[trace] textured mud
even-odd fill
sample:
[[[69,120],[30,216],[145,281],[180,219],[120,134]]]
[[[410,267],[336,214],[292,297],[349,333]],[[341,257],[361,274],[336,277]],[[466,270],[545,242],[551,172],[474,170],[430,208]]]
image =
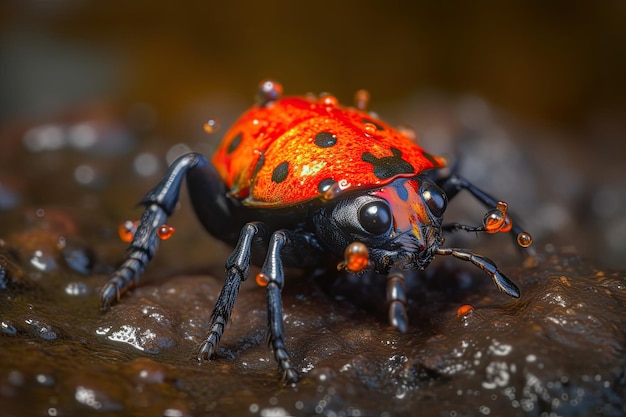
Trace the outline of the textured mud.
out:
[[[386,326],[383,309],[370,308],[378,301],[384,308],[382,284],[346,281],[329,295],[320,282],[303,277],[291,280],[284,292],[285,318],[288,345],[303,379],[297,386],[283,386],[278,379],[277,366],[265,341],[266,316],[264,290],[249,282],[244,285],[217,359],[199,365],[193,356],[206,329],[207,318],[222,280],[206,274],[176,275],[140,286],[107,314],[98,313],[96,291],[103,281],[103,276],[80,275],[63,266],[34,281],[14,260],[16,254],[5,250],[0,261],[9,268],[0,300],[1,351],[0,356],[0,401],[4,415],[73,415],[106,414],[183,416],[190,415],[382,415],[465,415],[596,415],[619,416],[626,412],[625,346],[626,278],[623,274],[599,270],[579,260],[574,253],[547,248],[527,267],[508,267],[509,275],[519,283],[523,297],[513,301],[500,294],[480,274],[469,280],[467,275],[441,265],[411,289],[410,331],[402,336]],[[474,309],[460,314],[457,308],[468,303]],[[370,292],[358,291],[367,283]]]

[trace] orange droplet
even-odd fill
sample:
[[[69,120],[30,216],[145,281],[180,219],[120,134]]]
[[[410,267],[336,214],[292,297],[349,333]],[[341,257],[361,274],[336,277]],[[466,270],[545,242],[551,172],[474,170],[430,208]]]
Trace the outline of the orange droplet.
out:
[[[525,248],[530,246],[532,243],[532,236],[527,232],[520,232],[517,237],[517,241],[520,246]]]
[[[322,197],[325,201],[329,201],[337,197],[343,191],[339,183],[333,183],[324,193]]]
[[[352,272],[361,272],[368,266],[369,262],[369,253],[368,249],[366,245],[360,242],[352,242],[346,249],[344,253],[344,260],[343,264],[345,269]]]
[[[497,204],[495,209],[492,209],[487,212],[483,220],[483,224],[486,232],[491,234],[500,232],[505,231],[502,229],[506,226],[508,231],[512,226],[510,219],[508,219],[508,224],[507,221],[508,216],[506,214],[509,205],[505,202],[501,201],[497,203]]]
[[[270,280],[268,276],[262,272],[260,272],[256,275],[255,279],[257,284],[258,285],[262,287],[266,287],[269,284]]]
[[[372,136],[376,133],[377,129],[376,125],[375,125],[371,123],[365,123],[364,126],[364,131],[367,135]]]
[[[163,224],[165,225],[160,226],[157,232],[158,237],[162,240],[166,240],[170,238],[173,234],[175,232],[175,228],[171,226],[167,225]]]
[[[505,215],[508,209],[508,205],[507,203],[503,201],[499,201],[496,206],[496,209],[500,210]]]
[[[471,313],[473,312],[474,308],[470,305],[461,305],[457,310],[457,317],[461,318],[462,317],[466,316]]]
[[[366,110],[369,104],[370,99],[370,95],[368,91],[363,89],[359,89],[355,94],[355,107],[358,109],[363,111]]]
[[[491,209],[493,210],[488,211],[485,216],[483,220],[483,224],[487,233],[493,234],[499,232],[505,223],[505,215],[501,211],[496,209]]]
[[[208,134],[216,133],[220,128],[220,124],[218,120],[214,119],[210,119],[203,125],[204,129],[204,131]]]
[[[509,232],[512,228],[512,222],[511,218],[507,215],[506,214],[504,221],[504,225],[501,227],[500,232],[504,233]]]
[[[327,95],[323,95],[320,99],[320,102],[324,105],[328,107],[337,107],[339,103],[338,104],[338,99],[334,96],[329,94],[325,94]]]
[[[139,222],[135,221],[127,220],[119,225],[118,230],[118,234],[121,240],[126,243],[130,243],[132,240],[136,231]]]

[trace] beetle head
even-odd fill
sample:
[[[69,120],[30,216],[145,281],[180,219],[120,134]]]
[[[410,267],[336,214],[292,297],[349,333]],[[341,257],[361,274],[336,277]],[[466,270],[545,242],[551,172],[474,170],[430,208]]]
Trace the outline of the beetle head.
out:
[[[378,272],[387,272],[393,265],[403,269],[421,269],[427,266],[443,241],[441,227],[443,214],[447,205],[447,195],[426,176],[418,176],[411,178],[400,178],[384,187],[359,193],[352,193],[327,204],[316,212],[315,219],[316,234],[324,244],[337,254],[342,254],[345,248],[352,242],[362,242],[368,247],[371,266]]]

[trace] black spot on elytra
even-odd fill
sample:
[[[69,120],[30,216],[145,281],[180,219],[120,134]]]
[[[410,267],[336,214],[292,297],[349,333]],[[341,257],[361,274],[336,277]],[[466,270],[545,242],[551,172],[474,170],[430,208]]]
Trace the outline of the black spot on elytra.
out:
[[[437,161],[433,155],[425,151],[422,151],[422,155],[427,159],[435,166],[439,166],[439,162]]]
[[[330,178],[328,178],[319,182],[318,186],[318,190],[320,193],[324,193],[337,182]]]
[[[362,156],[362,160],[373,165],[374,175],[380,179],[388,179],[400,174],[414,173],[414,169],[411,164],[401,158],[402,154],[401,151],[395,148],[391,148],[392,156],[377,158],[372,154],[366,151]]]
[[[289,164],[286,160],[275,167],[272,174],[272,181],[276,183],[279,183],[283,181],[287,178],[288,172]]]
[[[243,136],[242,133],[239,133],[232,139],[228,146],[227,150],[227,154],[231,154],[239,145],[241,141]]]
[[[371,124],[375,126],[377,130],[384,130],[384,127],[377,123],[369,119],[362,118],[361,121],[363,123],[367,123]]]
[[[314,141],[316,145],[322,148],[327,148],[332,146],[336,144],[337,140],[337,136],[329,132],[324,131],[319,133],[315,135]]]

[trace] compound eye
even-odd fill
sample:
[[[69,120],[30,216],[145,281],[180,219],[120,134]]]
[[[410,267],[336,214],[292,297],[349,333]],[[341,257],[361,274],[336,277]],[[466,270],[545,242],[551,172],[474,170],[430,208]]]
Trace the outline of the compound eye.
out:
[[[440,218],[442,217],[446,209],[447,205],[447,197],[445,193],[440,188],[433,184],[426,182],[422,184],[423,186],[422,196],[426,205],[427,205],[430,211],[435,217]]]
[[[359,221],[364,230],[374,235],[380,235],[388,231],[392,223],[392,219],[390,207],[385,203],[381,201],[373,201],[362,206],[359,212]]]

